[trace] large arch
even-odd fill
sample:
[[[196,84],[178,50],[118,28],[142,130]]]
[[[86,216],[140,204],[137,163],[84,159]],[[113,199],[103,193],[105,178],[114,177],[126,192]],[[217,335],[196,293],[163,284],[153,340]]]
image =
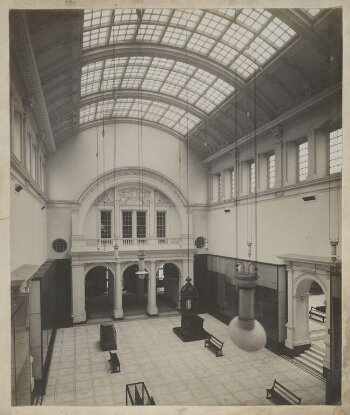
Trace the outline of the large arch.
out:
[[[85,276],[84,280],[85,284],[85,307],[87,320],[88,319],[111,317],[113,316],[114,294],[114,273],[111,268],[105,264],[97,263],[89,266],[85,271]]]
[[[187,234],[187,222],[184,220],[187,216],[186,207],[188,203],[184,195],[174,182],[164,175],[152,169],[132,166],[113,169],[100,175],[89,183],[77,196],[75,200],[75,208],[72,209],[72,236],[82,236],[84,223],[88,211],[97,198],[110,189],[115,187],[119,187],[127,185],[135,186],[139,186],[139,178],[142,171],[143,184],[161,192],[173,203],[180,215],[181,230],[181,234]]]
[[[138,262],[129,262],[124,265],[121,277],[123,282],[122,304],[124,315],[142,314],[146,314],[147,310],[148,290],[148,280],[149,276],[147,276],[143,279],[141,279],[135,274],[138,269]]]
[[[292,356],[297,356],[311,347],[309,331],[309,289],[313,281],[316,281],[322,289],[325,296],[326,306],[325,333],[323,340],[325,344],[325,356],[323,366],[327,371],[330,367],[331,346],[330,339],[331,322],[330,309],[330,302],[331,298],[330,287],[330,272],[331,262],[326,258],[297,255],[290,255],[288,256],[279,256],[287,263],[288,281],[288,320],[286,326],[287,330],[285,343],[286,353]]]
[[[313,281],[317,282],[321,288],[326,299],[326,306],[328,303],[327,298],[329,297],[328,288],[322,279],[317,274],[311,273],[304,273],[295,279],[295,283],[293,288],[294,310],[295,322],[294,326],[295,330],[295,335],[294,339],[296,343],[305,344],[311,344],[309,324],[309,311],[310,307],[309,300],[309,293],[310,287]],[[329,307],[326,307],[326,320],[329,320]]]

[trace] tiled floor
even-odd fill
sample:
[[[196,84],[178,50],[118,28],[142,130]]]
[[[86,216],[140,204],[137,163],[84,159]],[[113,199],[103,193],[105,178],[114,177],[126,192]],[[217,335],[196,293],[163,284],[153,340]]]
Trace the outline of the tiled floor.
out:
[[[55,343],[46,394],[42,405],[57,405],[61,406],[76,405],[92,406],[97,405],[125,405],[125,384],[144,381],[150,393],[154,398],[157,405],[268,405],[272,404],[266,397],[266,388],[271,387],[275,378],[296,394],[302,398],[302,404],[325,404],[325,383],[266,349],[253,353],[243,352],[230,341],[226,325],[204,313],[204,328],[224,342],[223,357],[217,357],[210,351],[204,347],[204,341],[184,343],[172,332],[172,328],[180,325],[180,316],[164,317],[114,322],[117,332],[118,355],[121,365],[121,373],[111,374],[109,368],[109,354],[100,350],[99,335],[99,325],[84,325],[58,330]]]

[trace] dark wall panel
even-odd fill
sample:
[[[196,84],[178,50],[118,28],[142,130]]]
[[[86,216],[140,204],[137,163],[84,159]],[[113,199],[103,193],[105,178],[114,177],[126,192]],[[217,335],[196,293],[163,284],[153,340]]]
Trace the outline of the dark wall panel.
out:
[[[71,263],[70,259],[60,259],[56,261],[56,285],[57,289],[56,294],[57,316],[57,328],[70,327],[72,326],[71,307]]]
[[[207,255],[203,254],[204,255],[194,255],[194,284],[198,291],[198,312],[203,313],[208,311],[208,300],[207,296],[208,288],[208,274],[207,259]]]

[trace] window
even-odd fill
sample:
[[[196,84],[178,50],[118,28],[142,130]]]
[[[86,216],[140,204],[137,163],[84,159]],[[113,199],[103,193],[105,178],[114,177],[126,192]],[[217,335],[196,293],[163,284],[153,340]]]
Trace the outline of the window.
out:
[[[18,159],[20,161],[22,156],[21,152],[22,148],[21,147],[22,125],[22,120],[21,113],[17,111],[14,111],[13,125],[12,138],[12,151]]]
[[[218,179],[218,200],[222,200],[223,196],[222,187],[222,174],[220,173],[217,175]]]
[[[157,220],[156,224],[157,228],[157,238],[165,238],[166,236],[166,212],[164,211],[158,211],[156,212],[157,216]]]
[[[28,171],[29,172],[30,172],[31,156],[31,135],[28,131],[27,135],[27,139],[25,144],[26,162],[26,167]]]
[[[196,248],[200,249],[204,247],[205,245],[205,238],[201,236],[200,236],[196,238],[195,243]]]
[[[275,154],[272,154],[268,156],[268,186],[270,189],[274,187],[275,183]]]
[[[303,181],[306,180],[308,173],[308,141],[301,143],[298,146],[298,177],[299,181]]]
[[[101,224],[101,238],[111,238],[111,211],[102,211],[100,212]]]
[[[123,211],[122,214],[122,228],[123,238],[132,238],[132,211]]]
[[[66,251],[68,246],[66,241],[64,239],[58,238],[60,239],[55,239],[52,243],[52,247],[55,252],[58,253],[62,253]]]
[[[33,179],[36,179],[36,147],[33,143],[31,146],[31,164],[30,173]]]
[[[254,193],[255,191],[256,184],[255,175],[255,162],[251,162],[249,168],[249,181],[250,187],[249,189],[250,193]]]
[[[330,174],[341,172],[342,168],[342,129],[337,129],[339,130],[332,131],[329,136],[329,170]]]
[[[235,194],[235,171],[233,168],[231,171],[231,198],[234,198]]]
[[[146,238],[146,212],[144,211],[137,211],[137,238]]]

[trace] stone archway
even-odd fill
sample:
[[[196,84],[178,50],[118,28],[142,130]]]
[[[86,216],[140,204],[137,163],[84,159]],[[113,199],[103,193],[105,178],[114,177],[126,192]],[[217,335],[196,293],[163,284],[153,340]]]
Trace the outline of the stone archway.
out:
[[[114,274],[110,267],[103,264],[96,264],[88,267],[85,276],[85,302],[86,318],[91,319],[113,317],[114,291]]]
[[[300,346],[311,344],[310,331],[310,321],[309,317],[310,303],[309,299],[310,297],[310,288],[313,282],[316,282],[321,288],[325,297],[327,296],[327,288],[323,281],[315,274],[305,274],[297,278],[295,282],[293,299],[295,304],[295,321],[294,326],[295,330],[294,339],[294,344],[298,344]],[[326,320],[329,320],[329,308],[326,303]]]
[[[147,275],[144,279],[140,280],[136,274],[138,270],[138,263],[129,263],[123,267],[122,276],[122,303],[124,315],[129,315],[142,314],[146,313],[147,300],[148,296],[148,279]]]
[[[324,368],[329,369],[331,352],[330,347],[330,306],[330,274],[331,262],[325,258],[290,255],[291,256],[280,256],[287,263],[288,280],[287,278],[288,300],[288,320],[286,326],[287,330],[285,343],[286,353],[292,356],[297,356],[309,349],[311,345],[309,329],[309,290],[313,281],[316,281],[322,289],[325,297],[326,307],[325,332],[324,338],[325,348],[325,356],[323,364]]]
[[[181,278],[181,270],[179,266],[176,262],[170,261],[163,261],[158,265],[156,274],[157,280],[157,305],[160,312],[165,312],[174,310],[179,308],[179,294]]]

